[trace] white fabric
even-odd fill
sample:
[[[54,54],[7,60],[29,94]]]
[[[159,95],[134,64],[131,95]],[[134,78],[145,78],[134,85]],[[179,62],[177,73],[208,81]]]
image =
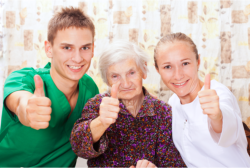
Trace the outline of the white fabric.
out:
[[[199,97],[197,96],[194,101],[188,104],[182,105],[177,95],[175,94],[170,98],[169,103],[172,107],[173,119],[172,126],[174,143],[181,155],[184,161],[188,167],[250,167],[250,159],[247,150],[247,142],[245,133],[242,124],[241,113],[234,95],[222,84],[212,79],[211,84],[211,89],[215,89],[220,100],[220,108],[223,114],[223,125],[222,132],[219,134],[214,132],[210,124],[210,120],[207,115],[203,114],[199,101]]]

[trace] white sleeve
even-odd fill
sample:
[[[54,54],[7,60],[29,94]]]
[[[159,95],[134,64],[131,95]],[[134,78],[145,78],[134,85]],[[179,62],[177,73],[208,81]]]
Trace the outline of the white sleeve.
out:
[[[222,112],[223,118],[222,131],[223,132],[219,133],[214,132],[209,119],[208,124],[210,133],[213,139],[218,145],[223,147],[227,147],[235,143],[237,140],[239,132],[239,124],[241,124],[242,123],[239,109],[235,97],[228,95],[223,94],[223,96],[220,96],[220,100],[219,103],[220,109]]]

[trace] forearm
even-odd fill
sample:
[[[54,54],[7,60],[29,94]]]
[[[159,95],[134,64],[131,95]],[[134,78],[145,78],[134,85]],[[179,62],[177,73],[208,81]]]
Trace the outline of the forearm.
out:
[[[8,109],[13,113],[16,114],[16,115],[21,123],[26,126],[29,126],[26,116],[26,108],[28,100],[32,95],[32,93],[24,91],[20,91],[10,94],[6,99],[5,104]]]
[[[89,159],[94,158],[98,156],[103,153],[107,149],[108,143],[108,141],[106,137],[104,135],[100,140],[100,145],[98,150],[94,149],[94,143],[90,127],[91,119],[85,120],[87,119],[82,118],[78,120],[72,130],[70,140],[72,148],[72,149],[76,154],[77,155],[86,159]]]
[[[211,125],[213,129],[216,133],[221,133],[222,132],[222,128],[223,120],[222,118],[219,120],[211,120]]]
[[[100,118],[100,117],[95,118],[97,119],[92,120],[92,122],[90,124],[90,128],[92,135],[93,141],[94,143],[98,141],[105,132],[108,127],[106,127],[101,123]]]

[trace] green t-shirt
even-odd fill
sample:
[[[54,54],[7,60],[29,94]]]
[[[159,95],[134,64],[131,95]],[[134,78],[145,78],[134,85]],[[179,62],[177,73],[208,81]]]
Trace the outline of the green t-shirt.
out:
[[[25,68],[14,72],[6,79],[4,89],[4,102],[8,95],[16,91],[24,90],[33,93],[35,88],[33,76],[37,74],[41,77],[44,83],[44,88],[45,94],[52,102],[51,109],[52,107],[51,119],[49,123],[49,127],[46,129],[36,130],[25,126],[20,123],[16,115],[13,115],[7,108],[4,103],[2,114],[0,141],[0,167],[68,167],[75,166],[77,156],[73,153],[69,140],[71,131],[76,120],[81,117],[81,113],[84,106],[87,101],[100,92],[92,78],[85,74],[79,81],[79,94],[76,106],[72,114],[68,117],[71,110],[70,105],[65,96],[55,85],[50,75],[50,62],[43,68],[36,69],[30,68]]]

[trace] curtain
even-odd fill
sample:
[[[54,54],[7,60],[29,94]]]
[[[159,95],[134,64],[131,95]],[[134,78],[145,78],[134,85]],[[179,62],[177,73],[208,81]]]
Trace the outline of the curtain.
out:
[[[44,41],[47,37],[47,28],[48,22],[55,12],[59,11],[62,7],[69,6],[79,7],[90,16],[96,27],[95,46],[94,55],[91,66],[87,73],[92,77],[102,93],[108,88],[103,82],[98,71],[98,55],[108,44],[115,40],[122,39],[133,42],[137,44],[150,55],[149,70],[148,77],[144,81],[144,85],[151,93],[157,95],[161,99],[167,102],[169,98],[173,93],[164,85],[155,69],[153,59],[154,48],[161,37],[172,32],[182,32],[191,37],[197,46],[201,61],[199,72],[200,79],[204,80],[205,74],[210,73],[212,79],[216,80],[222,83],[230,89],[237,99],[242,113],[242,119],[250,129],[250,20],[249,16],[250,12],[250,0],[239,0],[235,1],[229,0],[157,0],[0,0],[0,101],[3,102],[3,89],[4,81],[11,72],[27,66],[37,68],[42,67],[49,61],[44,51]],[[0,107],[2,110],[2,102]]]

